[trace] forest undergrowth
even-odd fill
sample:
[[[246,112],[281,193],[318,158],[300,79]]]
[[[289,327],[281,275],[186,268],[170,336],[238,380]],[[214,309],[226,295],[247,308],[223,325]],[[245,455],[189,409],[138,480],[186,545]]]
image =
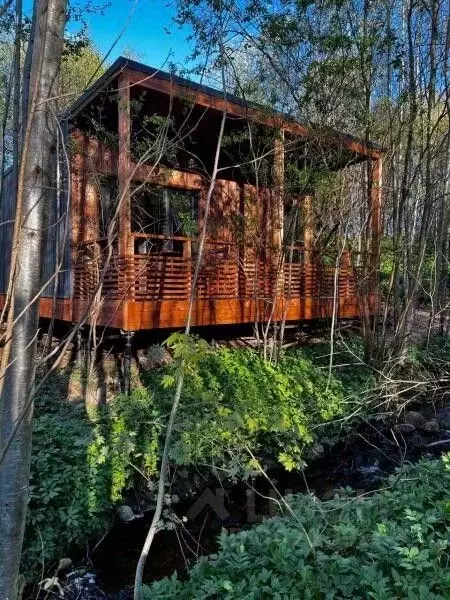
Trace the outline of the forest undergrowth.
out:
[[[149,353],[166,355],[182,345],[187,356],[185,386],[171,446],[170,462],[177,481],[175,487],[183,493],[192,493],[193,471],[231,485],[277,466],[287,471],[303,469],[319,447],[330,447],[370,418],[380,424],[393,417],[393,400],[382,397],[382,374],[364,364],[360,339],[353,336],[342,338],[334,347],[333,368],[329,370],[329,346],[326,342],[291,348],[283,352],[277,364],[264,361],[255,349],[214,348],[197,337],[172,336],[164,349],[152,346]],[[30,503],[22,571],[28,581],[53,569],[58,559],[77,548],[95,546],[115,519],[115,509],[131,496],[140,500],[142,506],[150,506],[154,498],[166,418],[170,408],[176,374],[176,361],[166,361],[142,374],[130,397],[117,395],[105,405],[97,406],[60,397],[69,384],[67,372],[62,371],[49,380],[36,400]],[[448,343],[434,338],[428,347],[412,351],[399,379],[399,406],[417,403],[424,396],[415,389],[411,392],[401,386],[402,381],[420,380],[435,390],[435,401],[442,397],[448,363]]]

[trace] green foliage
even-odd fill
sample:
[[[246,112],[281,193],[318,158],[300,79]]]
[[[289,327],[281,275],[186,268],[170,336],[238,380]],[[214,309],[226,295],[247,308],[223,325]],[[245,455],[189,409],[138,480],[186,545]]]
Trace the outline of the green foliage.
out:
[[[167,345],[175,359],[172,363],[150,373],[144,378],[146,385],[135,389],[130,397],[119,396],[109,404],[86,413],[83,406],[59,400],[60,391],[53,381],[37,400],[34,432],[30,506],[23,563],[26,575],[34,573],[73,547],[80,547],[100,534],[107,525],[112,507],[123,500],[124,492],[135,485],[138,470],[150,479],[156,476],[168,414],[170,410],[177,378],[183,368],[184,386],[169,457],[175,464],[195,468],[202,466],[226,468],[230,477],[243,476],[277,461],[289,470],[303,464],[305,447],[314,440],[316,428],[345,413],[347,407],[342,384],[333,376],[329,382],[326,374],[299,350],[284,354],[276,366],[264,361],[256,351],[239,349],[212,349],[205,341],[177,333],[168,338]]]
[[[69,51],[65,52],[62,60],[60,82],[60,92],[61,96],[60,105],[62,107],[69,105],[76,100],[76,98],[84,92],[86,88],[90,85],[104,73],[105,68],[102,64],[102,56],[93,45],[90,41],[85,41],[78,51],[70,48],[68,42],[66,42],[66,51],[69,46]]]
[[[187,343],[172,338],[170,343],[175,347],[175,355],[184,358],[184,366],[187,370],[170,458],[179,464],[190,465],[201,463],[227,466],[234,475],[251,465],[249,449],[261,459],[276,459],[289,469],[302,464],[303,448],[313,440],[312,428],[341,414],[344,409],[344,394],[341,384],[333,377],[329,382],[326,375],[299,352],[286,354],[276,366],[264,361],[256,351],[225,348],[213,351],[204,346],[199,349],[191,337]],[[158,406],[167,411],[171,404],[178,365],[174,363],[161,373],[153,373],[147,376],[147,387],[152,390]]]
[[[383,296],[387,297],[390,287],[390,281],[396,265],[400,273],[399,280],[400,287],[398,291],[400,298],[404,298],[405,290],[404,247],[406,242],[405,239],[398,240],[398,247],[396,251],[394,241],[391,237],[384,236],[381,241],[380,262],[380,290]],[[421,267],[422,287],[419,297],[420,302],[424,304],[428,304],[430,300],[429,294],[435,290],[442,276],[436,272],[437,264],[437,257],[435,244],[435,240],[430,241],[432,242],[427,243]],[[412,243],[413,257],[419,256],[418,245]],[[447,280],[450,276],[450,267],[448,267]],[[413,264],[412,268],[417,268],[417,264]]]
[[[413,346],[409,348],[408,355],[408,360],[405,365],[405,369],[409,369],[411,375],[425,380],[429,380],[432,387],[436,386],[435,377],[442,381],[444,390],[446,378],[449,374],[450,370],[450,364],[449,360],[450,352],[450,340],[448,336],[436,335],[430,336],[429,343],[422,346]]]
[[[372,369],[364,362],[364,342],[360,336],[345,336],[347,337],[335,340],[333,351],[332,371],[333,377],[341,383],[349,399],[353,398],[367,417],[371,407],[363,401],[364,397],[371,396],[376,386],[376,377]],[[330,357],[330,343],[326,342],[306,346],[301,352],[313,362],[315,366],[324,369],[328,369]]]
[[[385,236],[381,239],[380,256],[380,290],[384,298],[388,295],[392,273],[394,269],[395,259],[392,237],[391,239]]]
[[[150,475],[156,474],[160,426],[154,421],[155,411],[149,395],[145,390],[136,389],[130,397],[119,396],[111,405],[102,407],[87,414],[83,405],[69,403],[57,397],[59,389],[52,381],[37,400],[34,423],[29,507],[23,558],[23,570],[26,577],[32,578],[72,548],[82,547],[91,540],[101,536],[111,519],[113,506],[123,500],[124,492],[133,485],[134,464],[139,464]],[[142,436],[136,435],[142,430],[146,433]]]
[[[110,491],[111,474],[107,440],[99,427],[90,422],[82,406],[69,404],[60,400],[55,401],[50,395],[43,394],[36,402],[33,436],[33,449],[31,469],[30,496],[23,560],[24,575],[36,574],[42,566],[49,567],[49,562],[58,558],[72,546],[82,546],[87,538],[102,534],[109,520],[111,504]]]
[[[328,170],[313,169],[306,167],[299,168],[296,163],[288,162],[285,169],[286,187],[289,192],[297,194],[302,194],[314,192],[321,195],[325,195],[331,191],[335,185],[336,176]]]
[[[314,497],[301,495],[288,498],[295,515],[268,520],[250,530],[233,535],[221,534],[219,553],[193,567],[186,582],[180,582],[177,576],[157,582],[145,590],[145,597],[152,600],[176,598],[182,600],[217,598],[229,600],[251,600],[301,598],[305,600],[338,599],[367,600],[393,600],[402,598],[410,600],[444,600],[450,597],[449,553],[450,479],[450,455],[440,460],[423,460],[406,471],[390,477],[384,490],[370,497],[356,498],[350,490],[343,491],[333,501],[321,502]],[[311,548],[298,522],[303,525],[312,543]]]
[[[101,414],[101,422],[110,428],[111,491],[111,501],[116,502],[121,500],[124,490],[131,487],[135,473],[132,464],[143,469],[148,477],[154,476],[157,472],[157,465],[159,458],[159,437],[161,426],[159,419],[162,415],[153,401],[152,397],[144,388],[138,388],[132,391],[131,397],[119,396],[108,409],[104,409]]]

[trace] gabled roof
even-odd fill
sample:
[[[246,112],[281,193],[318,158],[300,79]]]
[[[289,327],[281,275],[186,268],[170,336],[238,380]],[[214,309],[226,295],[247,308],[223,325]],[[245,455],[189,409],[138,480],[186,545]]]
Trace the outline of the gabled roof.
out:
[[[254,114],[259,113],[267,117],[268,108],[256,103],[247,101],[242,98],[227,93],[226,98],[222,91],[155,68],[121,56],[114,61],[114,62],[97,81],[84,92],[66,111],[63,117],[65,119],[71,119],[86,107],[96,96],[125,70],[145,75],[147,79],[156,79],[162,82],[170,82],[178,88],[182,88],[189,92],[199,93],[220,101],[226,100],[228,106],[240,107],[242,114],[242,109],[249,110]],[[341,143],[345,146],[355,145],[362,148],[360,154],[376,155],[383,152],[383,147],[371,141],[366,141],[358,137],[329,128],[325,128],[329,138]],[[312,133],[316,131],[314,125],[299,121],[281,112],[272,110],[271,114],[275,117],[281,119],[288,125],[301,128]]]

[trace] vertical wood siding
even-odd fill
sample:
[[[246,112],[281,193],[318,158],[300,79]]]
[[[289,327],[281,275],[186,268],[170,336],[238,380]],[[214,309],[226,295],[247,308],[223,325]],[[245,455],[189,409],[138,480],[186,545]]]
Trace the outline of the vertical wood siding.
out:
[[[49,203],[48,225],[45,234],[45,244],[42,280],[43,285],[48,282],[41,297],[69,298],[72,294],[70,197],[68,186],[68,178],[67,159],[60,140],[58,140],[58,162],[55,166],[55,178],[56,184]],[[14,190],[13,171],[9,170],[5,175],[0,206],[0,293],[6,293],[8,285],[16,200]]]

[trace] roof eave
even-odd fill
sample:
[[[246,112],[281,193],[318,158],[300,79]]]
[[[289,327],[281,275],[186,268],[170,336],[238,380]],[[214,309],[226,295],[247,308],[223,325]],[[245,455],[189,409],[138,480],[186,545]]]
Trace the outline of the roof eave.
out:
[[[69,119],[75,116],[106,86],[118,76],[120,72],[128,68],[132,71],[145,73],[166,80],[174,80],[180,85],[199,92],[215,97],[222,95],[219,90],[179,77],[120,56],[95,83],[84,92],[63,114],[63,119]],[[361,150],[354,153],[371,157],[385,153],[385,149],[370,140],[365,141],[355,136],[330,128],[329,132],[334,139],[349,143],[354,143],[361,146]],[[241,106],[245,106],[256,111],[263,111],[264,107],[234,96],[227,95],[227,102]],[[299,122],[280,112],[274,111],[274,115],[284,118],[287,124],[298,125],[304,127],[312,133],[314,126]]]
[[[78,99],[65,110],[62,116],[64,120],[72,118],[78,114],[88,103],[92,101],[99,92],[118,76],[119,73],[127,67],[127,60],[123,57],[119,57]]]

